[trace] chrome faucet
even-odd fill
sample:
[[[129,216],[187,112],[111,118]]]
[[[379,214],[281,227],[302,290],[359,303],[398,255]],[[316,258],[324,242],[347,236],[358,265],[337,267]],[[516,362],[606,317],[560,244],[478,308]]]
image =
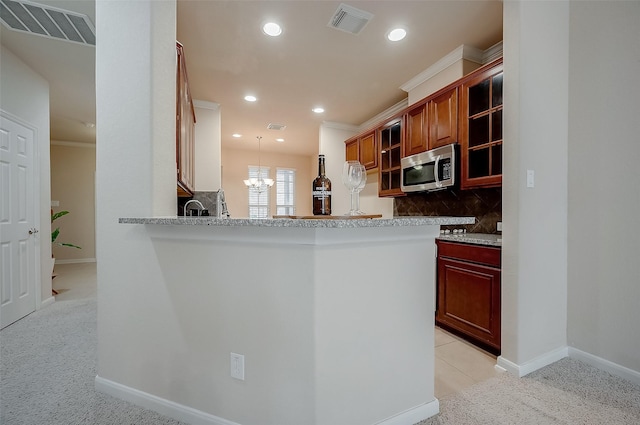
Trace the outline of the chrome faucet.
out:
[[[199,210],[197,215],[200,216],[203,210],[205,209],[203,205],[200,201],[193,199],[188,201],[187,201],[184,206],[184,215],[186,216],[190,215],[188,213],[189,210],[188,209],[189,204],[194,203],[199,207]]]

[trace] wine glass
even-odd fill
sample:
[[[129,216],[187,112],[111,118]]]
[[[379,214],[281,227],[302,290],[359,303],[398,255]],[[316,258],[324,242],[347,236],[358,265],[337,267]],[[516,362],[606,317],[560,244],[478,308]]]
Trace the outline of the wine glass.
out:
[[[351,196],[351,210],[345,215],[357,215],[356,194],[356,188],[360,185],[364,175],[366,180],[366,176],[363,172],[364,167],[357,161],[346,161],[343,166],[342,180],[344,184],[350,192]]]
[[[356,205],[355,207],[356,211],[356,215],[365,215],[365,213],[364,212],[360,210],[359,199],[359,193],[362,191],[366,184],[367,177],[366,173],[366,169],[363,164],[359,164],[359,165],[361,169],[361,178],[359,184],[354,188]]]

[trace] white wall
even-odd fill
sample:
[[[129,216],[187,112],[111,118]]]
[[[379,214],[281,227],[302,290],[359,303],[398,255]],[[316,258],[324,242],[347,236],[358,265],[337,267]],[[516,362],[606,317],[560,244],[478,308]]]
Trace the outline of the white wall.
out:
[[[452,83],[466,75],[481,66],[483,64],[467,60],[461,59],[434,75],[424,82],[408,91],[408,105],[411,105],[419,101]]]
[[[323,123],[320,128],[319,137],[319,153],[325,155],[325,164],[326,174],[332,183],[332,215],[343,215],[350,210],[350,194],[342,182],[342,170],[345,159],[345,146],[344,141],[348,139],[359,132],[358,128],[334,123]],[[384,218],[391,218],[393,214],[393,198],[378,198],[378,180],[377,171],[367,175],[367,184],[360,195],[360,202],[361,210],[369,214],[382,214]],[[317,157],[314,162],[314,170],[317,175]]]
[[[53,208],[54,212],[66,210],[70,213],[58,219],[53,224],[53,228],[60,227],[60,233],[57,242],[70,243],[82,247],[79,249],[55,245],[53,251],[57,263],[90,262],[95,261],[95,158],[95,151],[96,145],[92,143],[84,143],[53,141],[51,145],[51,199],[59,202],[59,206]]]
[[[503,220],[504,227],[502,248],[502,365],[518,365],[520,375],[527,365],[566,347],[567,263],[567,194],[568,98],[569,2],[558,2],[507,1],[504,5],[504,106],[506,111],[504,127]],[[526,170],[535,170],[535,188],[526,188]]]
[[[195,113],[196,117],[195,134],[195,191],[216,191],[222,187],[221,167],[221,119],[220,108],[218,104],[210,102],[194,100]]]
[[[96,144],[97,217],[98,340],[98,376],[170,399],[179,385],[167,372],[182,364],[185,347],[178,319],[155,252],[144,227],[118,224],[118,217],[172,216],[176,209],[175,152],[175,33],[176,11],[175,1],[139,1],[131,2],[96,1],[97,44],[96,49],[97,138]]]
[[[640,215],[640,127],[639,112],[640,86],[637,81],[640,73],[640,2],[571,2],[570,41],[569,181],[568,228],[568,342],[570,346],[630,369],[640,372],[640,340],[638,336],[640,288],[640,233],[636,228]]]
[[[0,108],[34,127],[35,127],[36,159],[39,168],[40,178],[36,183],[36,191],[39,195],[40,208],[35,214],[40,237],[38,252],[40,264],[40,281],[38,285],[40,292],[36,300],[36,308],[40,308],[41,302],[51,302],[51,277],[50,272],[51,245],[50,234],[51,230],[50,215],[50,156],[49,135],[50,131],[49,116],[49,83],[33,71],[9,50],[2,46],[0,53]]]

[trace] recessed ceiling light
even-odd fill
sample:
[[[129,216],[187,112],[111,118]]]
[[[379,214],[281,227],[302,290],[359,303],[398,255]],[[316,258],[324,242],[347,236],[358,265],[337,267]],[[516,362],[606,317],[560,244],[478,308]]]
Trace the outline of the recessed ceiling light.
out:
[[[324,112],[324,109],[321,107],[316,107],[311,110],[315,113],[318,113],[319,114]]]
[[[234,133],[233,135],[232,133],[232,137],[236,138],[240,138],[242,135],[238,133]]]
[[[276,141],[281,143],[282,142],[286,141],[282,138],[277,138]]]
[[[245,100],[249,102],[254,102],[258,99],[254,96],[252,95],[248,95],[244,97],[244,101]]]
[[[282,32],[282,28],[278,24],[271,22],[264,24],[262,28],[263,32],[268,35],[273,37],[278,36],[283,33]]]
[[[405,38],[406,34],[406,30],[402,28],[397,28],[390,31],[387,36],[388,40],[393,41],[399,41]]]

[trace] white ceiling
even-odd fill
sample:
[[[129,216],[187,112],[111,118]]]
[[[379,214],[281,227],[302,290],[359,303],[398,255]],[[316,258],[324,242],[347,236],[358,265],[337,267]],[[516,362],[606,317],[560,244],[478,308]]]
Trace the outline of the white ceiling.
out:
[[[319,126],[323,121],[359,125],[405,98],[407,94],[398,88],[463,43],[483,50],[502,40],[502,2],[478,0],[464,1],[343,1],[349,5],[369,12],[375,15],[358,36],[331,28],[327,25],[341,1],[246,1],[232,0],[206,1],[178,0],[178,39],[184,47],[193,99],[217,103],[221,106],[223,147],[229,146],[241,149],[257,149],[256,136],[262,136],[262,150],[310,155],[317,153]],[[83,123],[95,123],[95,48],[16,32],[1,28],[1,43],[50,82],[52,139],[94,143],[96,130],[88,128]],[[93,0],[40,0],[39,3],[87,14],[95,24],[95,4]],[[265,36],[259,27],[267,20],[277,21],[285,30],[279,38]],[[399,24],[409,33],[403,42],[391,43],[385,39],[386,32]],[[267,130],[269,122],[287,125],[284,131]],[[247,103],[242,98],[250,93],[259,97],[256,103]],[[318,104],[325,108],[325,113],[317,115],[310,110]],[[235,132],[244,135],[240,140],[230,137]],[[285,138],[285,143],[274,142],[277,137]]]

